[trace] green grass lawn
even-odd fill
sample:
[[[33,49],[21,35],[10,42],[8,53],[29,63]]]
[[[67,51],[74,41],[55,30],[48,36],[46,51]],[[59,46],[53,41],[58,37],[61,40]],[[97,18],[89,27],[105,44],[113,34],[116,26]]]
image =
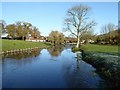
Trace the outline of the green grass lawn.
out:
[[[83,49],[86,51],[98,52],[111,53],[118,53],[118,46],[107,45],[103,45],[89,44],[85,44],[87,45],[83,45]]]
[[[31,48],[36,47],[41,47],[41,48],[49,46],[49,44],[47,44],[40,42],[31,42],[20,40],[2,40],[2,51],[12,50],[17,49]]]

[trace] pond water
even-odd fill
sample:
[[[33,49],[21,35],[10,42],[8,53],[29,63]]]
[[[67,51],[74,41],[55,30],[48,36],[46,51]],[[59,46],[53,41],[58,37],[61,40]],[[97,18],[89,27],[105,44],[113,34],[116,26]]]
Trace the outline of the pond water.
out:
[[[35,51],[31,52],[27,52],[15,54],[10,54],[3,57],[2,64],[3,79],[3,83],[2,84],[3,88],[96,88],[107,87],[105,80],[104,80],[96,73],[95,72],[96,69],[94,68],[89,64],[85,62],[81,59],[81,52],[74,53],[71,51],[71,47],[67,46],[68,47],[58,46],[54,46],[47,49],[39,49]]]

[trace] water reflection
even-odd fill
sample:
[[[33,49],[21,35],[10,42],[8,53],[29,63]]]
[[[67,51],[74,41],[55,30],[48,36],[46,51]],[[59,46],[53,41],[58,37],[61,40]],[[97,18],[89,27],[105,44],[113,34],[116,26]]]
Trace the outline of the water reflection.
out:
[[[65,47],[62,45],[55,45],[47,49],[50,54],[52,57],[56,57],[59,56],[64,49]]]
[[[5,57],[6,58],[10,58],[18,60],[20,60],[24,58],[24,59],[30,57],[35,57],[39,55],[42,49],[34,49],[32,50],[26,51],[13,53],[6,54],[2,56],[3,61]]]
[[[93,88],[106,87],[105,81],[99,77],[100,76],[96,73],[95,72],[95,68],[94,68],[89,64],[88,64],[82,60],[81,52],[76,52],[76,57],[75,57],[73,62],[71,63],[66,62],[68,63],[64,65],[63,66],[64,69],[63,69],[65,81],[66,81],[69,88],[77,88],[75,87],[80,88]]]
[[[18,59],[17,55],[18,57],[17,53],[16,56],[9,55],[4,58],[2,66],[3,66],[3,87],[6,88],[48,88],[91,88],[97,87],[101,84],[100,83],[102,80],[98,75],[94,73],[95,69],[89,64],[85,63],[81,58],[81,52],[79,52],[75,53],[71,52],[71,48],[64,48],[64,46],[53,46],[53,47],[46,49],[35,51],[32,53],[23,53],[20,59],[20,55]],[[51,60],[51,56],[58,60],[54,61],[49,61]],[[40,53],[41,51],[41,55]],[[104,84],[103,82],[102,84]]]
[[[11,71],[12,72],[18,69],[19,68],[23,67],[27,65],[29,65],[36,61],[37,61],[36,57],[39,56],[42,49],[34,49],[32,50],[27,51],[12,53],[7,54],[3,56],[2,57],[2,63],[3,71],[4,73],[4,70],[7,66],[8,68],[9,66],[9,71],[10,69]],[[5,72],[9,72],[7,69]],[[12,68],[11,68],[10,67],[14,67]]]
[[[77,61],[76,59],[77,67],[78,70],[80,67],[80,60],[82,60],[82,57],[81,52],[76,52],[77,59],[76,57]]]

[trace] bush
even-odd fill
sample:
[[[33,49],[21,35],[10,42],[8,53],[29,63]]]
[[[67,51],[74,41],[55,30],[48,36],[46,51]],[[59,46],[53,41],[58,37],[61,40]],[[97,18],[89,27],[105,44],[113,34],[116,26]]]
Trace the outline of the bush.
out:
[[[74,47],[72,48],[72,52],[76,52],[79,51],[83,52],[85,49],[82,45],[80,48]]]
[[[76,52],[82,50],[80,48],[74,47],[72,48],[72,52]]]

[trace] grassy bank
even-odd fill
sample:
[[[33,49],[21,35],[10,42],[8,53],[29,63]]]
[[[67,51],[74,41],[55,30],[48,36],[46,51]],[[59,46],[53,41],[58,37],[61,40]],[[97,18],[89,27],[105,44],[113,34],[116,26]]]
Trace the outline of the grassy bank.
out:
[[[82,54],[83,58],[82,59],[93,66],[94,67],[95,67],[97,71],[102,77],[108,81],[108,85],[114,85],[112,86],[108,86],[111,88],[118,88],[120,84],[120,77],[119,79],[120,73],[120,57],[116,55],[113,55],[104,53],[92,52],[84,51]]]
[[[96,52],[109,53],[118,53],[118,46],[106,45],[102,45],[90,44],[85,44],[87,45],[83,45],[82,49],[83,47],[84,51]]]
[[[110,84],[114,85],[109,87],[112,88],[117,87],[118,89],[120,82],[120,77],[119,79],[120,73],[120,63],[119,58],[120,60],[119,53],[120,55],[118,48],[120,47],[116,46],[108,45],[103,45],[89,44],[85,44],[87,45],[83,45],[81,48],[83,51],[82,55],[83,57],[82,59],[93,66],[94,67],[95,67],[97,71],[102,77],[108,81],[108,85],[112,85]]]
[[[2,40],[2,51],[12,50],[19,49],[29,48],[40,47],[42,48],[50,46],[48,45],[50,44],[39,42],[31,42],[19,40]]]

